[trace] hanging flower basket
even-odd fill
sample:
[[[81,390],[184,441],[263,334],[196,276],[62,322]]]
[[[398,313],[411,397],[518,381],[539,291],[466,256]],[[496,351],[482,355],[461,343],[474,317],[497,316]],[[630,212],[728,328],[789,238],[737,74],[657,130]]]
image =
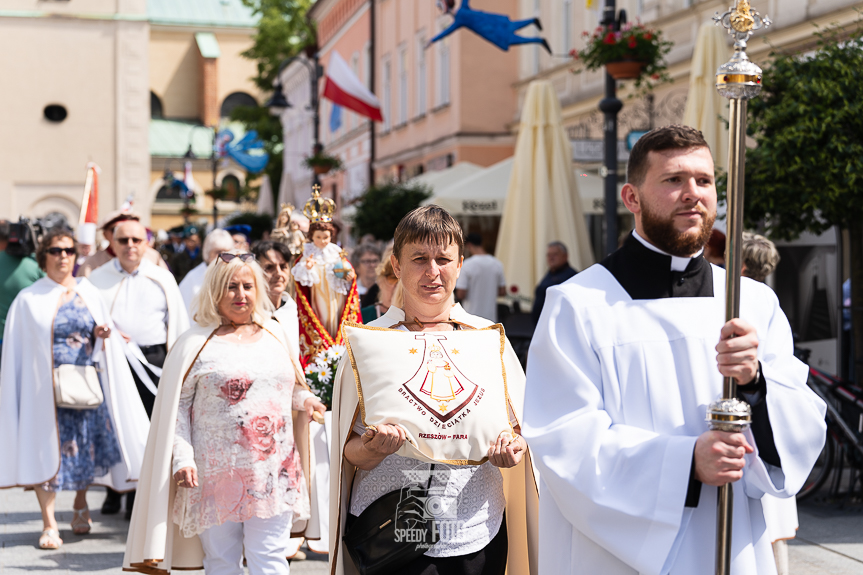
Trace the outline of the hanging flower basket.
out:
[[[632,60],[621,60],[623,61],[609,62],[606,64],[606,68],[609,74],[616,80],[622,80],[637,79],[641,76],[645,66],[643,62]]]
[[[605,67],[610,75],[616,80],[636,80],[635,85],[636,89],[652,90],[655,81],[666,81],[670,79],[665,71],[667,67],[664,58],[673,46],[672,42],[663,39],[661,31],[647,29],[641,23],[624,25],[620,31],[615,31],[609,27],[601,26],[595,29],[593,33],[587,32],[582,33],[587,45],[584,49],[569,51],[572,58],[582,64],[581,68],[573,69],[574,74],[586,70],[599,70]]]
[[[315,174],[320,175],[326,174],[334,170],[338,170],[342,168],[342,161],[336,156],[332,156],[321,152],[306,158],[303,163],[308,168],[312,170]]]

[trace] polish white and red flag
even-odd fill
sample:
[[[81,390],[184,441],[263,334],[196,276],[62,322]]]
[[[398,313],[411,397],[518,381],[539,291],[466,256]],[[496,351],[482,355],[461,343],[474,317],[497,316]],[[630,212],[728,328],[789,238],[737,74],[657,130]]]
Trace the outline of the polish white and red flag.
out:
[[[330,56],[325,77],[323,96],[338,105],[353,111],[374,121],[383,121],[379,99],[361,82],[338,52],[333,51]]]

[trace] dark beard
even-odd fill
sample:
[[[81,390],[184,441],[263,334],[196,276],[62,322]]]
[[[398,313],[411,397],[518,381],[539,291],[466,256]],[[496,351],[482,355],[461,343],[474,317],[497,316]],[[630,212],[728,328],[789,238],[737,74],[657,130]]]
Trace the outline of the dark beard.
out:
[[[642,214],[641,223],[647,240],[663,251],[677,257],[688,257],[704,248],[711,235],[712,230],[716,215],[702,211],[702,222],[701,229],[696,232],[681,233],[675,228],[673,218],[663,218],[652,212],[642,201]]]

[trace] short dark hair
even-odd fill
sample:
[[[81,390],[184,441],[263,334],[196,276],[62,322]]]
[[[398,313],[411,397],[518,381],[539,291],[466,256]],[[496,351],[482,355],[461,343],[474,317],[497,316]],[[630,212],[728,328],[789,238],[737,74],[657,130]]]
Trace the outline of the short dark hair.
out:
[[[357,246],[354,250],[351,256],[351,262],[354,267],[358,268],[362,257],[366,254],[372,254],[376,256],[380,259],[382,258],[382,252],[376,245],[365,243]]]
[[[704,147],[710,149],[701,132],[692,127],[681,125],[669,125],[652,130],[640,137],[632,149],[627,166],[627,182],[635,186],[642,185],[649,168],[649,161],[648,156],[650,152],[660,152],[674,150],[685,150]]]
[[[277,252],[282,255],[283,259],[288,263],[292,262],[293,257],[287,245],[277,241],[269,240],[261,240],[254,243],[251,247],[251,251],[259,262],[261,258],[267,258],[267,253],[272,250]]]
[[[46,270],[47,256],[47,251],[55,239],[64,238],[68,238],[72,240],[76,255],[78,252],[78,243],[73,232],[66,227],[57,226],[47,231],[42,238],[36,252],[36,261],[41,270]]]
[[[436,242],[447,246],[454,242],[458,247],[459,257],[463,257],[464,247],[463,231],[457,221],[444,209],[433,204],[421,207],[417,208],[405,215],[399,223],[394,233],[393,253],[398,261],[405,245],[412,243]]]
[[[482,238],[480,234],[476,233],[470,233],[465,236],[464,242],[467,244],[482,247],[483,245]]]

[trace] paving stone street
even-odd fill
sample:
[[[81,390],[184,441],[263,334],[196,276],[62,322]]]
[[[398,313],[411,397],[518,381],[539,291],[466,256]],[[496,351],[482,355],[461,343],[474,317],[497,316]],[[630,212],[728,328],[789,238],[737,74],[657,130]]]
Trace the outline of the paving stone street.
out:
[[[94,489],[87,495],[94,522],[93,532],[86,536],[73,535],[69,526],[74,492],[61,492],[57,497],[57,516],[64,544],[59,551],[43,551],[38,548],[37,542],[41,528],[41,518],[35,495],[22,489],[0,490],[0,575],[22,575],[40,572],[63,573],[97,573],[107,575],[120,575],[127,525],[122,515],[102,516],[98,511],[104,498],[104,491]],[[800,527],[797,538],[790,542],[791,575],[860,575],[863,571],[863,510],[859,506],[842,508],[837,505],[816,501],[799,505]],[[309,552],[306,561],[292,561],[291,568],[293,574],[324,574],[328,572],[326,557]]]

